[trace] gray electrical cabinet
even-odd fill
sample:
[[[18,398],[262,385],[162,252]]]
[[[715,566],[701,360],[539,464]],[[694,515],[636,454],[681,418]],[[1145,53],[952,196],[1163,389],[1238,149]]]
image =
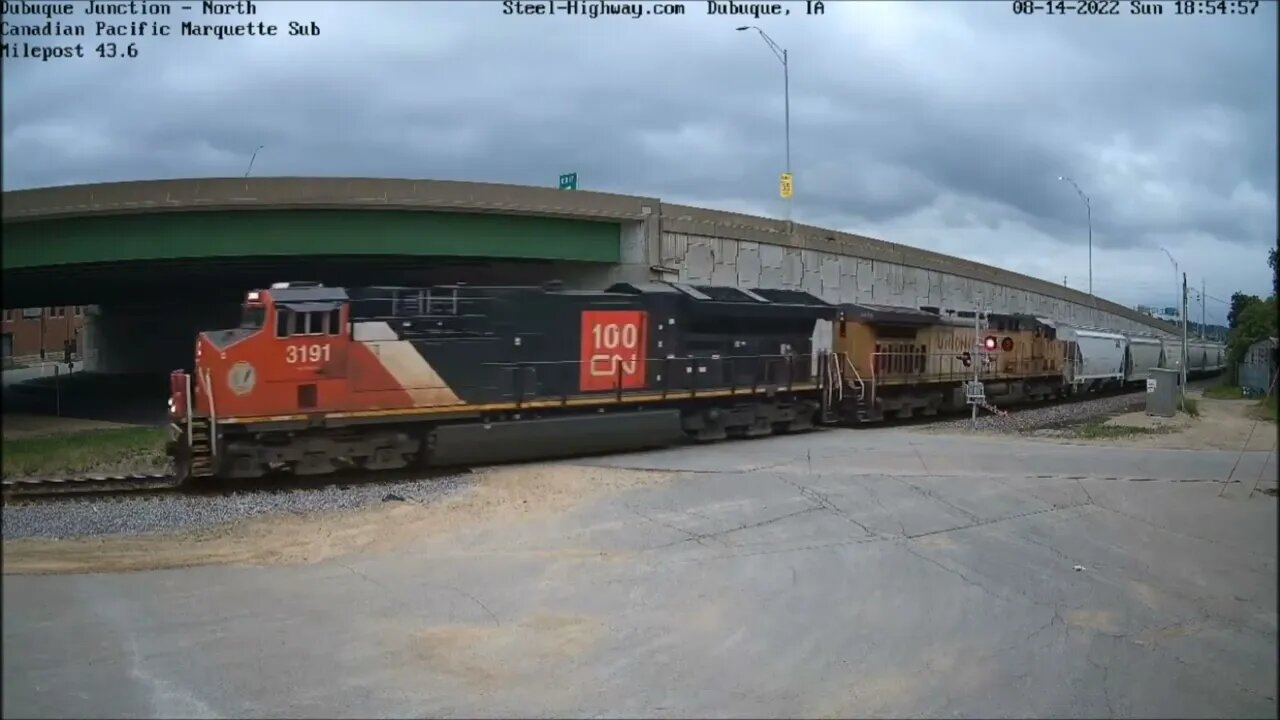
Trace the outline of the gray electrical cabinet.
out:
[[[1179,379],[1179,371],[1171,369],[1151,368],[1146,383],[1146,414],[1156,416],[1171,417],[1175,415],[1178,407]]]

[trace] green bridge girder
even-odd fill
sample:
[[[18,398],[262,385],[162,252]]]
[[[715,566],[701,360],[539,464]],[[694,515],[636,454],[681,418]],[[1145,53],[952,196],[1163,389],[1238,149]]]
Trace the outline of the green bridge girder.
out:
[[[294,256],[437,256],[457,258],[493,258],[618,263],[621,226],[618,222],[494,214],[391,210],[318,210],[310,209],[164,212],[49,219],[5,223],[3,237],[3,271],[49,269],[59,266],[143,261]]]
[[[509,282],[505,278],[518,276],[520,282],[538,282],[574,274],[571,267],[607,267],[619,263],[622,220],[577,219],[551,216],[388,209],[320,209],[310,208],[158,211],[5,221],[3,230],[3,303],[6,308],[82,304],[220,302],[237,300],[245,290],[282,280],[316,280],[335,285],[403,284],[469,282]],[[482,269],[526,267],[514,276]]]

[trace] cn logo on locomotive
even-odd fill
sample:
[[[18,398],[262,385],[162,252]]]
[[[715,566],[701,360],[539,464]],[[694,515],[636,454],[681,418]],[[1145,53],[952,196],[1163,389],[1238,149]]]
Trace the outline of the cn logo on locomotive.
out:
[[[642,388],[645,384],[645,331],[648,315],[643,311],[583,311],[581,320],[580,391],[593,391],[616,389],[620,379],[622,388]]]
[[[256,383],[256,372],[252,364],[245,361],[239,361],[234,364],[227,374],[227,385],[236,395],[243,396],[249,394],[253,389]]]

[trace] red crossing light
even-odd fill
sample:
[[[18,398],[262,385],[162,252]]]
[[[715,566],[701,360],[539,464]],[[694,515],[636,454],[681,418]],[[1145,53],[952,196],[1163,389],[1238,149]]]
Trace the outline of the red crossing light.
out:
[[[988,351],[994,351],[997,346],[997,339],[993,336],[987,336],[984,341],[984,348]]]
[[[1001,342],[1001,349],[1006,352],[1011,352],[1014,348],[1014,340],[1010,337],[1005,337]]]

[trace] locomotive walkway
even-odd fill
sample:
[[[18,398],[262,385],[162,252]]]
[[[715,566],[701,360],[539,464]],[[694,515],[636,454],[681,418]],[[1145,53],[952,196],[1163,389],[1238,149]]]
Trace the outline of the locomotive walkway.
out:
[[[460,716],[839,716],[1274,717],[1277,692],[1277,501],[1252,482],[1276,477],[1275,454],[1083,447],[1023,441],[982,441],[891,428],[809,434],[566,462],[603,488],[581,499],[551,482],[524,496],[515,485],[454,517],[433,514],[432,530],[398,545],[304,565],[214,566],[135,573],[4,577],[3,712],[23,716],[249,717]],[[368,518],[383,536],[427,507],[396,503]],[[314,532],[336,536],[352,529],[325,519]]]

